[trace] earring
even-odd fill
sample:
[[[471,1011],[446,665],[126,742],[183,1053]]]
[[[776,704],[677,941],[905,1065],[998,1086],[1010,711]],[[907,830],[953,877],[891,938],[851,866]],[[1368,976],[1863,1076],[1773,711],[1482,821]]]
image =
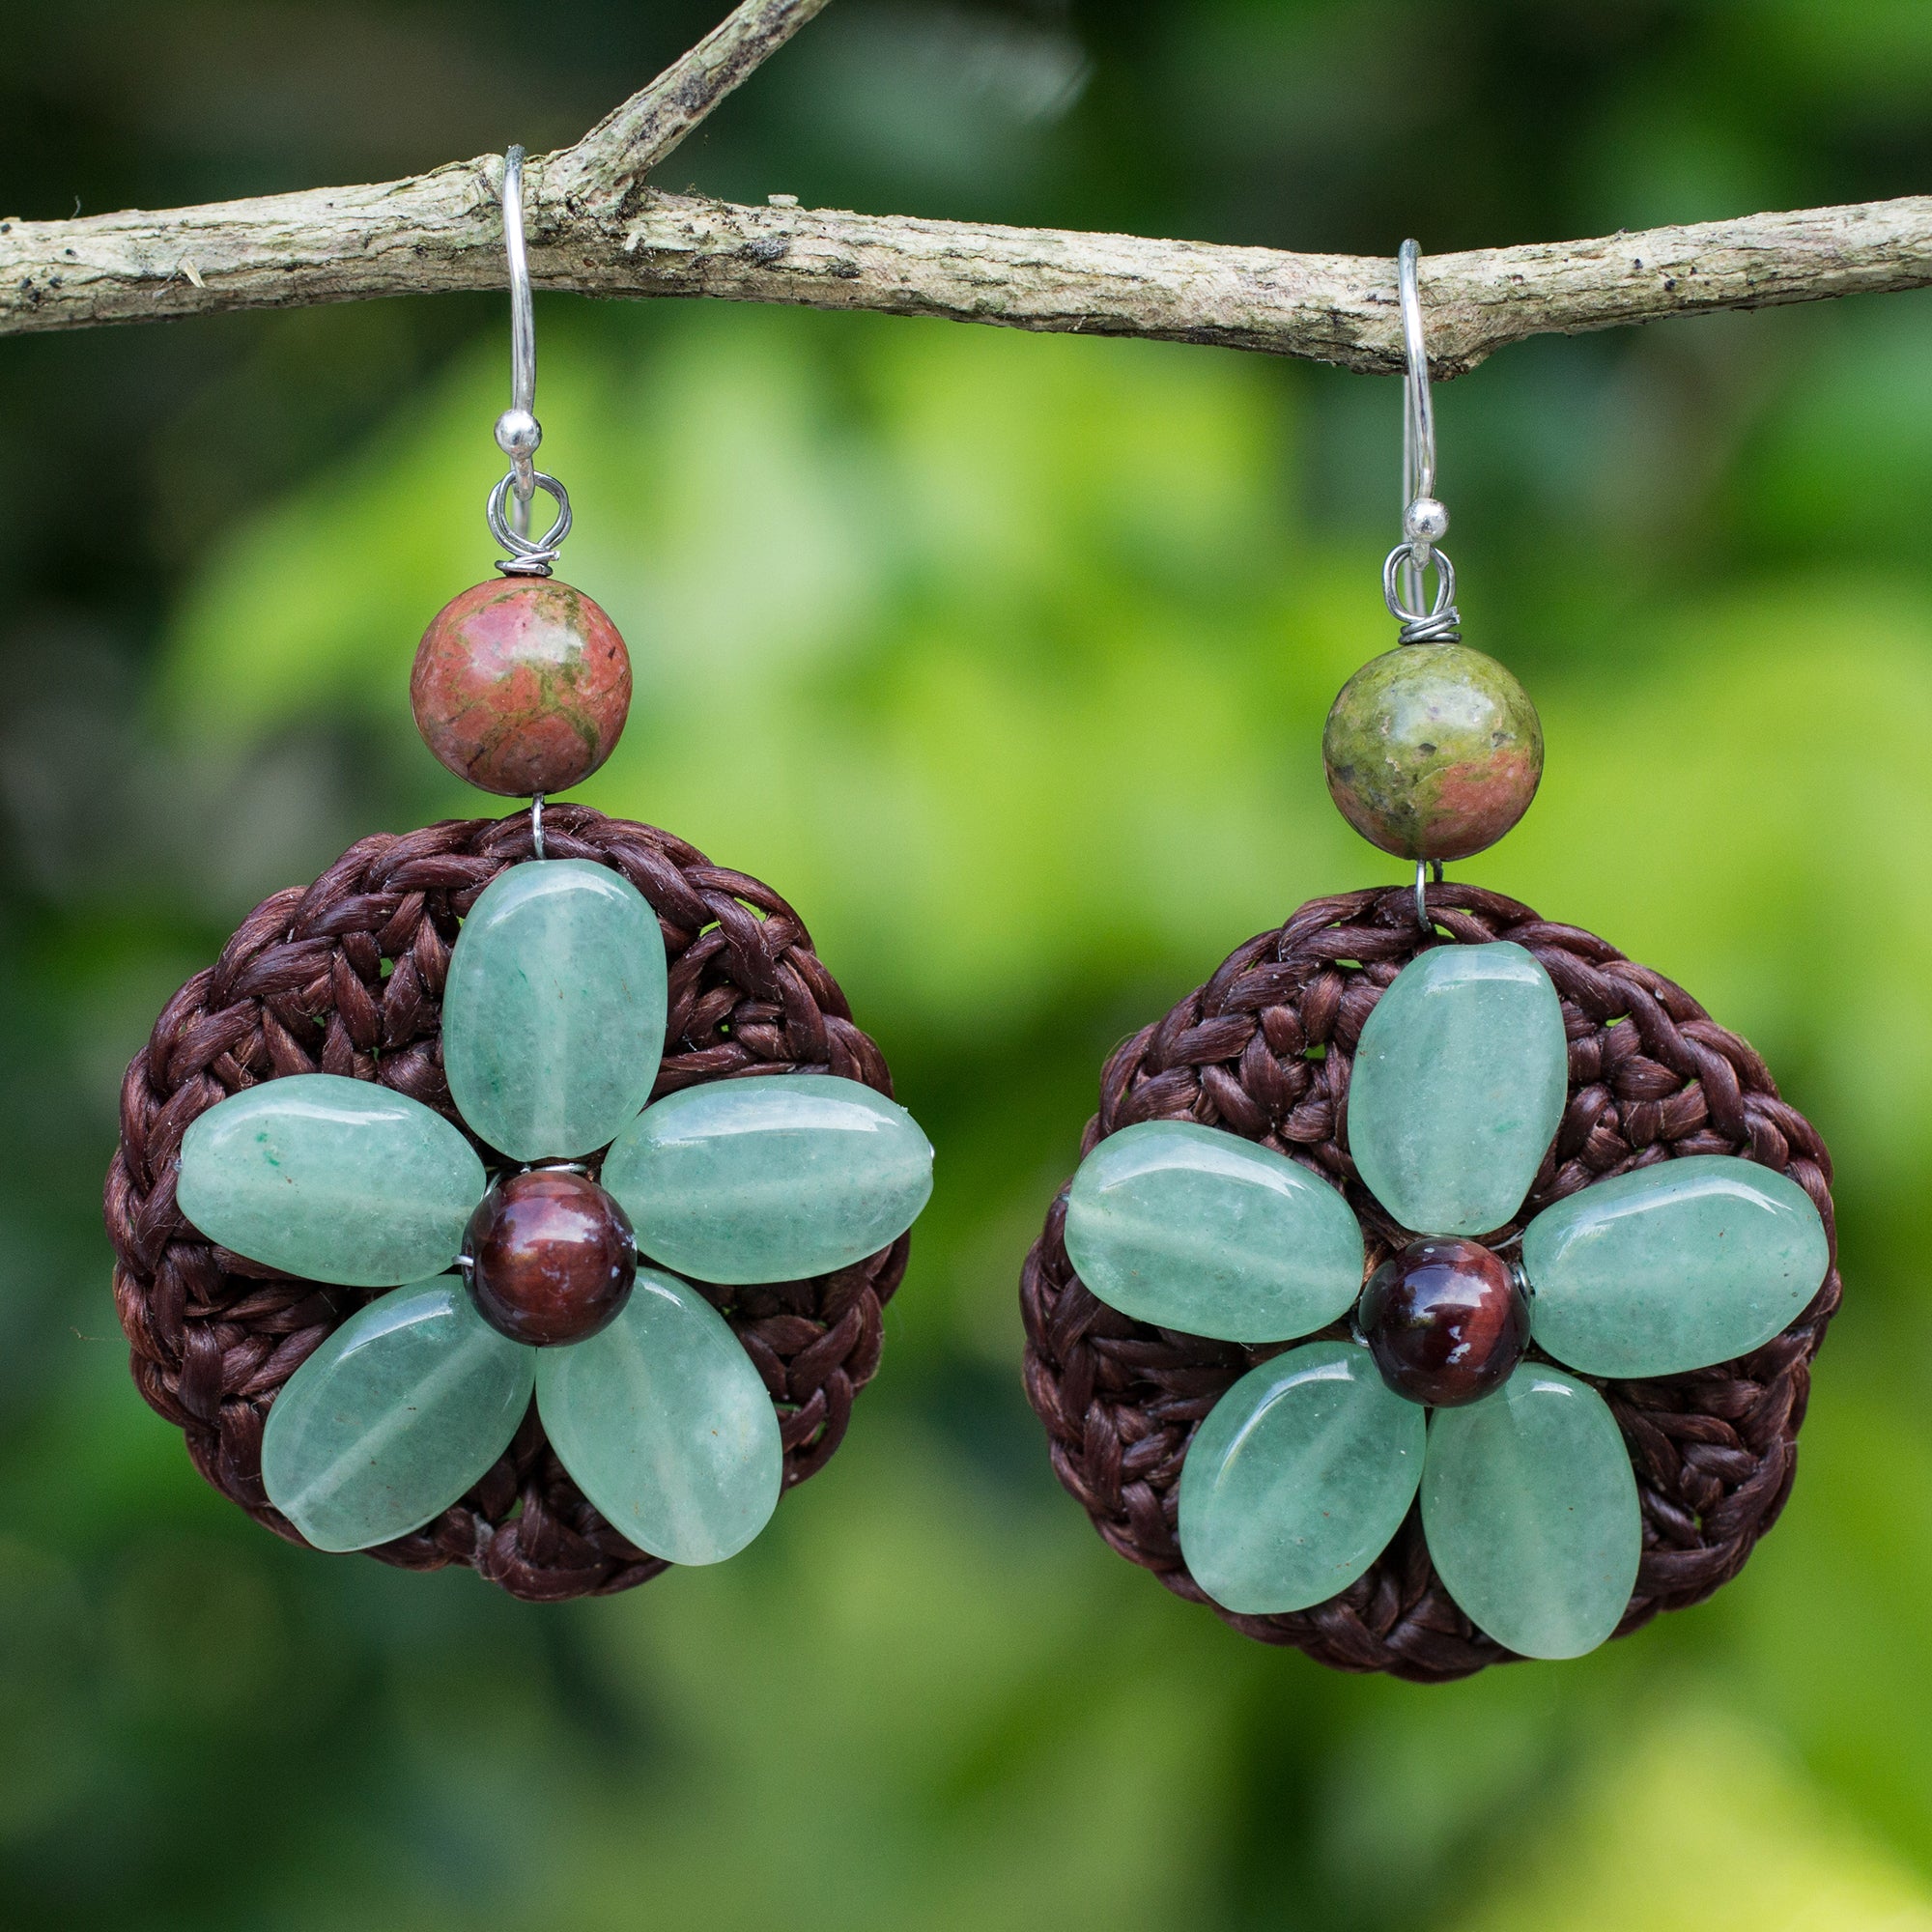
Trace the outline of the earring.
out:
[[[1027,1390],[1048,1432],[1055,1470],[1115,1549],[1243,1633],[1345,1669],[1445,1681],[1515,1656],[1567,1659],[1707,1596],[1737,1573],[1789,1493],[1811,1361],[1838,1301],[1828,1153],[1754,1053],[1677,986],[1593,935],[1440,873],[1498,840],[1527,810],[1542,773],[1541,726],[1527,696],[1502,666],[1462,644],[1436,466],[1413,242],[1398,260],[1406,356],[1403,537],[1383,566],[1399,644],[1351,677],[1329,713],[1322,750],[1332,798],[1358,833],[1416,867],[1414,886],[1321,897],[1236,951],[1204,984],[1109,1058],[1076,1174],[1055,1203],[1022,1275]]]
[[[464,1562],[521,1598],[554,1599],[630,1587],[675,1564],[726,1559],[759,1533],[785,1488],[824,1466],[881,1351],[881,1306],[904,1274],[910,1227],[930,1193],[931,1151],[792,909],[771,890],[661,831],[545,801],[608,759],[629,710],[631,672],[622,638],[594,602],[550,575],[572,522],[564,486],[536,469],[535,351],[522,216],[522,148],[509,150],[501,187],[513,305],[513,404],[495,430],[511,466],[487,502],[501,576],[456,597],[428,626],[411,678],[415,721],[439,760],[487,792],[531,798],[527,812],[361,839],[312,885],[272,895],[167,1006],[126,1076],[121,1142],[105,1187],[117,1299],[140,1393],[184,1434],[197,1469],[252,1517],[292,1540],[421,1569]],[[548,534],[531,539],[528,510],[540,491],[556,506]]]

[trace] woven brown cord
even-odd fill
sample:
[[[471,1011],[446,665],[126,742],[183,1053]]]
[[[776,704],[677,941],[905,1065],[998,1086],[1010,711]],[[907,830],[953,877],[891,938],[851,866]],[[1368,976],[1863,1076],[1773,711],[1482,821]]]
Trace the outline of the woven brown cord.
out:
[[[1621,1425],[1638,1479],[1645,1545],[1634,1594],[1616,1634],[1704,1599],[1739,1571],[1789,1494],[1812,1361],[1840,1297],[1828,1154],[1814,1127],[1780,1098],[1761,1059],[1678,987],[1582,929],[1546,923],[1523,904],[1463,885],[1436,885],[1427,891],[1434,922],[1457,943],[1514,940],[1539,958],[1560,993],[1571,1051],[1568,1111],[1515,1228],[1551,1202],[1613,1174],[1683,1153],[1740,1154],[1792,1176],[1814,1201],[1833,1238],[1833,1266],[1804,1317],[1747,1358],[1662,1380],[1597,1382]],[[1370,1270],[1406,1238],[1358,1181],[1346,1146],[1346,1102],[1351,1059],[1368,1013],[1403,964],[1424,948],[1410,887],[1318,899],[1235,952],[1208,982],[1112,1054],[1081,1150],[1138,1121],[1178,1118],[1222,1127],[1290,1155],[1341,1187],[1363,1222]],[[1176,1533],[1179,1470],[1195,1427],[1236,1378],[1279,1348],[1246,1349],[1141,1324],[1098,1303],[1075,1275],[1063,1245],[1064,1189],[1022,1272],[1026,1389],[1048,1433],[1053,1468],[1113,1548],[1188,1600],[1209,1602],[1186,1570]],[[1451,1680],[1513,1657],[1462,1614],[1435,1575],[1414,1507],[1389,1549],[1345,1593],[1305,1612],[1262,1617],[1216,1610],[1235,1629],[1265,1642],[1295,1646],[1331,1666],[1426,1681]]]
[[[321,1287],[244,1261],[203,1240],[175,1208],[174,1179],[181,1138],[191,1120],[232,1093],[264,1079],[317,1070],[381,1082],[456,1119],[440,1065],[440,999],[460,919],[502,867],[533,856],[527,812],[499,820],[460,821],[359,841],[309,887],[275,893],[243,921],[213,968],[197,975],[170,1000],[124,1080],[121,1140],[105,1187],[105,1219],[117,1257],[115,1293],[138,1388],[155,1410],[183,1430],[195,1466],[218,1490],[284,1538],[302,1540],[266,1499],[259,1471],[263,1425],[277,1389],[338,1322],[380,1292]],[[859,1029],[794,911],[760,881],[718,867],[669,834],[565,804],[545,813],[546,853],[611,865],[634,884],[660,916],[669,961],[669,1024],[655,1096],[705,1081],[810,1066],[893,1092],[881,1052]],[[668,1567],[617,1536],[584,1499],[551,1452],[533,1409],[508,1452],[468,1496],[420,1531],[369,1552],[407,1569],[465,1563],[519,1598],[548,1601],[630,1588]],[[819,1470],[842,1440],[854,1398],[879,1365],[882,1305],[904,1275],[910,1237],[856,1265],[813,1280],[746,1288],[700,1287],[732,1324],[780,1409],[787,1489]]]

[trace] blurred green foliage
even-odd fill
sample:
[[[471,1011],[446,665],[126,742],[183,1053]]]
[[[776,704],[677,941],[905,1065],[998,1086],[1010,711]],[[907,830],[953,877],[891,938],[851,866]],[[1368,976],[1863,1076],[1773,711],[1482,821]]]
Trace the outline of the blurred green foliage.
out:
[[[369,831],[478,809],[414,741],[405,681],[421,623],[489,564],[481,515],[507,357],[500,303],[450,299],[0,343],[0,392],[35,487],[18,506],[0,728],[0,1918],[32,1926],[1053,1928],[1891,1928],[1932,1926],[1932,1436],[1924,1421],[1921,1199],[1932,1155],[1931,582],[1921,526],[1932,439],[1932,306],[1903,297],[1521,346],[1437,397],[1467,635],[1520,670],[1545,716],[1549,776],[1523,828],[1462,872],[1612,936],[1754,1040],[1835,1149],[1849,1301],[1822,1361],[1792,1508],[1735,1586],[1579,1664],[1518,1666],[1439,1690],[1343,1679],[1242,1641],[1110,1555],[1054,1483],[1018,1386],[1017,1263],[1073,1156],[1104,1051],[1305,896],[1397,876],[1327,807],[1318,739],[1332,691],[1390,636],[1376,579],[1396,522],[1396,386],[1211,352],[714,306],[539,304],[546,452],[580,507],[565,569],[619,619],[639,676],[631,733],[586,800],[666,824],[795,901],[938,1147],[940,1186],[848,1445],[743,1558],[610,1601],[531,1610],[461,1575],[416,1577],[280,1547],[209,1492],[127,1381],[95,1204],[120,1071],[160,1003],[249,905]],[[713,191],[1388,252],[1405,231],[1435,249],[1914,189],[1932,161],[1932,33],[1914,0],[1592,6],[1511,0],[1155,0],[968,7],[839,0],[673,167]],[[574,131],[709,24],[710,4],[558,6],[532,36],[511,7],[80,3],[20,25],[0,99],[24,139],[0,194],[30,215],[362,177]]]

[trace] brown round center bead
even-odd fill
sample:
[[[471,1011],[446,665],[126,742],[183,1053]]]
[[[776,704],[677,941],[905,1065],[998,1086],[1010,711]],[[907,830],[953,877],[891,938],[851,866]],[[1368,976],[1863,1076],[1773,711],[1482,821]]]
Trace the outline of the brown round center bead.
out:
[[[449,770],[484,790],[508,797],[558,792],[589,776],[608,760],[624,727],[632,693],[631,668],[623,639],[607,614],[584,593],[553,579],[509,576],[477,585],[456,597],[432,620],[418,647],[410,684],[413,716],[427,746]]]
[[[1364,1291],[1358,1315],[1360,1330],[1388,1387],[1412,1401],[1434,1406],[1456,1406],[1475,1402],[1499,1387],[1521,1357],[1530,1336],[1530,1304],[1512,1268],[1481,1243],[1460,1238],[1425,1238],[1410,1243],[1377,1269]]]
[[[584,1176],[563,1169],[539,1169],[510,1175],[494,1186],[472,1215],[467,1233],[470,1291],[484,1320],[509,1338],[536,1347],[581,1341],[604,1328],[620,1313],[632,1292],[637,1264],[634,1232],[622,1208],[602,1187]]]

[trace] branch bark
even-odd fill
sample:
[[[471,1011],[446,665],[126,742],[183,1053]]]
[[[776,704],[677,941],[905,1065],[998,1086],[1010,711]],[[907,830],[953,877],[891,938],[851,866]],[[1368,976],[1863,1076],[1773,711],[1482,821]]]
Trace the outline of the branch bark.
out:
[[[551,193],[571,204],[600,203],[618,213],[628,210],[648,170],[668,156],[721,101],[800,28],[821,13],[830,0],[747,0],[698,44],[596,126],[571,149],[552,158]]]
[[[538,286],[605,297],[699,297],[940,317],[1037,330],[1154,337],[1305,357],[1370,372],[1398,371],[1402,361],[1393,260],[781,207],[753,208],[646,188],[641,176],[828,0],[747,0],[710,37],[571,148],[526,164],[531,273]],[[62,221],[0,220],[0,334],[504,285],[497,156],[484,156],[405,181]],[[1921,196],[1423,259],[1422,282],[1434,373],[1449,378],[1523,337],[1932,284],[1932,197]]]

